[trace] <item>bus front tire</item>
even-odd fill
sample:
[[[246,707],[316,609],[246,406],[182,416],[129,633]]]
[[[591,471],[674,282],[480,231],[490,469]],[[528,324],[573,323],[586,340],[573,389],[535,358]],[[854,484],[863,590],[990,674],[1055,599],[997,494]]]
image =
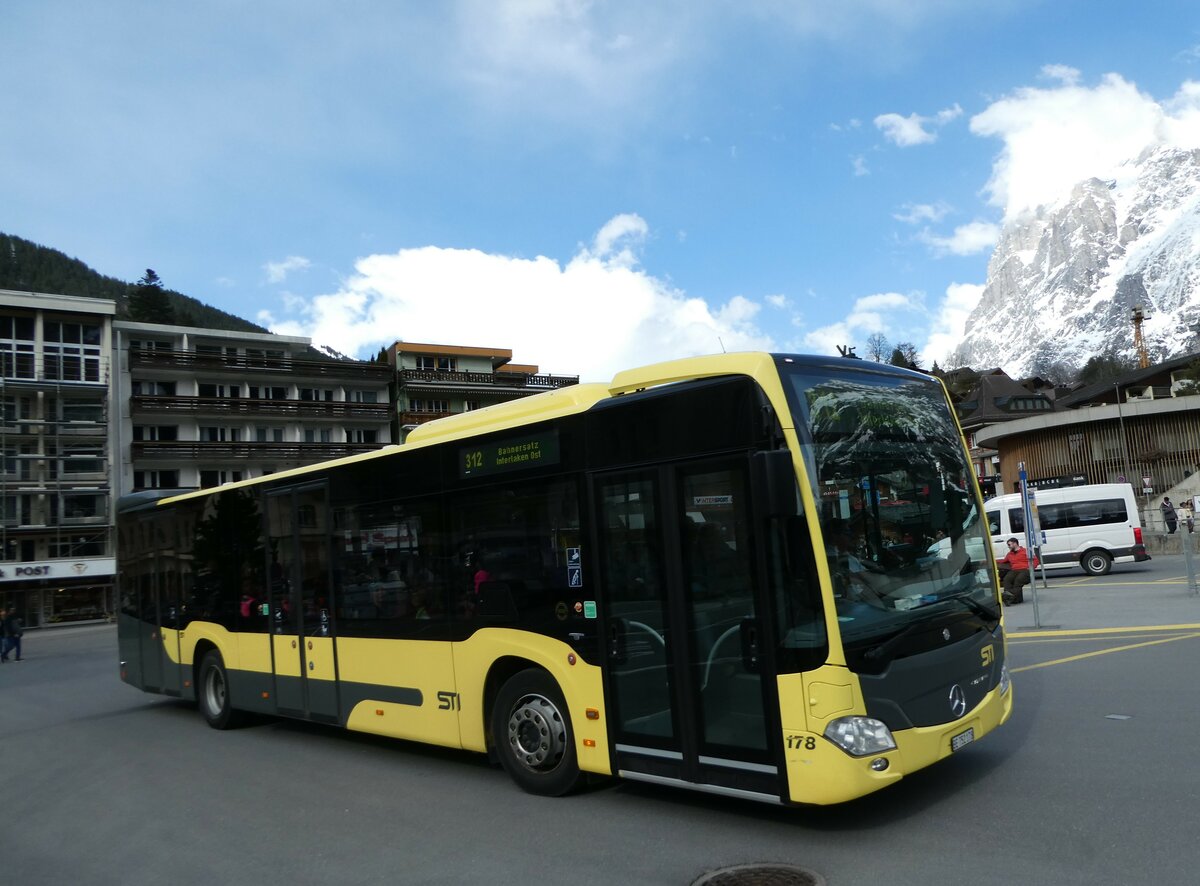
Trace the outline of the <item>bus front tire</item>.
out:
[[[575,742],[565,701],[555,681],[543,670],[529,669],[517,673],[503,684],[492,707],[491,728],[495,750],[508,774],[526,792],[546,796],[560,796],[570,792],[580,783],[582,777],[577,764]]]
[[[1112,557],[1105,551],[1098,549],[1093,549],[1086,552],[1081,560],[1082,567],[1087,574],[1094,576],[1106,575],[1111,571]]]
[[[230,729],[240,724],[242,718],[241,712],[234,710],[231,704],[228,677],[220,653],[214,649],[207,652],[202,659],[199,672],[197,700],[201,712],[209,726],[216,729]]]

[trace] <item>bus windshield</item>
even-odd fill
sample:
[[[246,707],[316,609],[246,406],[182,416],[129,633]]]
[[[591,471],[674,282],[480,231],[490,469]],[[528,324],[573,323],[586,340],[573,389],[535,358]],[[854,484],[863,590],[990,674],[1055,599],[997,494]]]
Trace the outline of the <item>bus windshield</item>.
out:
[[[933,380],[892,372],[840,372],[831,368],[789,364],[785,359],[780,364],[816,501],[843,642],[851,666],[878,670],[894,658],[932,648],[947,624],[972,620],[992,630],[1000,616],[987,555],[988,539],[956,425],[941,387]]]

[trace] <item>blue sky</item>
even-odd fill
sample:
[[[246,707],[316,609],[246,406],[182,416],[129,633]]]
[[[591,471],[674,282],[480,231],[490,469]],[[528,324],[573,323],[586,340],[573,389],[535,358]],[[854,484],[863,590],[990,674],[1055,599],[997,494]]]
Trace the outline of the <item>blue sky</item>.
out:
[[[988,258],[1002,223],[1158,143],[1200,147],[1200,6],[1194,2],[1087,0],[671,0],[641,3],[576,0],[460,0],[456,2],[76,2],[8,0],[0,17],[0,230],[64,251],[109,275],[133,281],[153,267],[168,286],[256,322],[364,357],[397,339],[504,347],[546,371],[602,380],[620,368],[684,355],[753,348],[834,354],[838,343],[864,347],[871,332],[917,345],[928,362],[945,356],[986,281]]]

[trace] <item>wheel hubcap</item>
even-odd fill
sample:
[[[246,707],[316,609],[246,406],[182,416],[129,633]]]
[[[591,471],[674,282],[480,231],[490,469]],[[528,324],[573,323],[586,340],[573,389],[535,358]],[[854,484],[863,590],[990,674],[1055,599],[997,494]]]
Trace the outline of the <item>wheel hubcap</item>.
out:
[[[561,759],[565,748],[565,725],[559,710],[547,699],[538,695],[529,695],[522,698],[514,705],[508,721],[508,739],[514,757],[531,770],[543,771],[554,768]]]
[[[218,714],[223,710],[225,701],[225,685],[221,673],[214,667],[208,674],[206,684],[206,693],[209,709],[214,714]]]

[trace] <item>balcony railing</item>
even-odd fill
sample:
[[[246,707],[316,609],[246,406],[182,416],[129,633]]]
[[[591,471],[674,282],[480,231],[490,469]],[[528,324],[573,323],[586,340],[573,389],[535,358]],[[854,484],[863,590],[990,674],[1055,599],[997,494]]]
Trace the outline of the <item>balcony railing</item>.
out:
[[[411,426],[423,424],[441,418],[454,414],[449,412],[402,412],[398,415],[401,426]]]
[[[519,388],[537,390],[549,390],[578,384],[579,376],[559,376],[546,374],[530,375],[514,373],[502,373],[404,369],[398,373],[401,386],[410,385],[424,385]]]
[[[184,460],[232,460],[285,461],[310,463],[378,450],[388,444],[384,443],[218,442],[196,441],[145,441],[131,443],[133,459]]]
[[[130,398],[133,413],[188,413],[218,415],[237,415],[288,418],[303,417],[379,422],[386,422],[390,417],[390,406],[386,403],[363,403],[347,401],[319,401],[169,396],[135,395]]]
[[[185,371],[192,373],[200,372],[267,373],[322,377],[352,378],[364,383],[385,384],[391,380],[392,372],[390,365],[363,361],[318,360],[293,357],[289,355],[275,356],[255,356],[208,354],[179,350],[149,350],[131,349],[129,353],[129,368]]]

